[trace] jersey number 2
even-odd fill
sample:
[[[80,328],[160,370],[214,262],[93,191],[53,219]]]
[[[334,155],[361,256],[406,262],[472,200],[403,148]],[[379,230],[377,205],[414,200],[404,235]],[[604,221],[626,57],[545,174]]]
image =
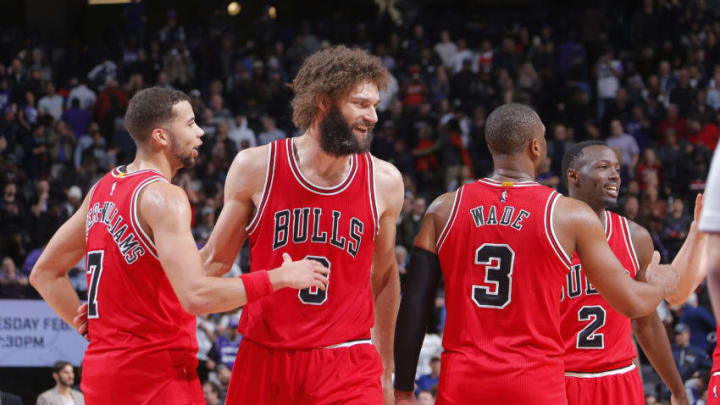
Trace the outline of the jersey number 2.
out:
[[[501,309],[511,302],[512,290],[512,276],[514,264],[514,251],[508,244],[496,244],[486,243],[476,249],[474,261],[476,265],[482,265],[485,269],[485,283],[493,285],[492,289],[485,285],[472,285],[472,293],[471,297],[473,301],[478,307],[485,308],[497,308]]]
[[[86,272],[91,275],[91,278],[88,295],[88,318],[91,319],[99,318],[98,307],[98,291],[99,283],[103,268],[103,263],[104,251],[99,250],[97,251],[92,251],[87,253],[87,265]]]
[[[310,305],[323,305],[327,299],[327,295],[329,288],[329,283],[330,273],[327,273],[328,283],[324,291],[316,287],[312,287],[299,290],[298,297],[303,304]],[[306,256],[305,259],[317,261],[330,270],[331,264],[327,258],[322,256]]]
[[[604,333],[596,333],[598,329],[605,325],[606,313],[603,307],[599,306],[583,306],[578,313],[578,321],[592,321],[578,333],[576,347],[579,349],[604,349]]]

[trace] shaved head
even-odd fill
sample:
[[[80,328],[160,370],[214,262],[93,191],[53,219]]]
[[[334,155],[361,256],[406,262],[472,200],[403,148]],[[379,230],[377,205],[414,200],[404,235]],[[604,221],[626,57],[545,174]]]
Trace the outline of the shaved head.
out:
[[[485,129],[485,138],[488,146],[491,152],[499,154],[513,154],[522,152],[533,138],[537,135],[537,128],[542,125],[542,121],[536,112],[530,107],[526,105],[517,103],[509,103],[501,106],[497,108],[488,116]]]

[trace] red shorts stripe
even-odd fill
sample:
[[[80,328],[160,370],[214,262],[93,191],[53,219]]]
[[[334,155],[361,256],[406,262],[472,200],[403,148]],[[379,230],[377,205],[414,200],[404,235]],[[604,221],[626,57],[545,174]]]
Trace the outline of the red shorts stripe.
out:
[[[641,405],[645,404],[643,388],[642,383],[638,369],[635,366],[632,370],[622,373],[589,378],[565,376],[568,405],[593,405],[608,404]]]

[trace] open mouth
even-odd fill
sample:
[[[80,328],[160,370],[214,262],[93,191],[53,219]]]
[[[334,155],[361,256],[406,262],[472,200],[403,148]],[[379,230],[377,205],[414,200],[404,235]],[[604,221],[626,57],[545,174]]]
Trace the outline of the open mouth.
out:
[[[619,189],[618,185],[616,184],[608,184],[604,186],[604,190],[605,190],[607,194],[613,197],[618,197]]]
[[[365,136],[369,133],[370,129],[369,127],[355,126],[354,125],[353,130],[356,132],[364,136]]]

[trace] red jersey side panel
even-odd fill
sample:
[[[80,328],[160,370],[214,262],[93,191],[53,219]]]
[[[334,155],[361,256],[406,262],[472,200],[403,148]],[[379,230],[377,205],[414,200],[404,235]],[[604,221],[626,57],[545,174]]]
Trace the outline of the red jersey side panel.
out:
[[[584,273],[577,254],[574,254],[572,271],[566,277],[561,303],[561,330],[564,341],[565,353],[563,357],[566,371],[588,373],[605,371],[628,366],[637,354],[632,339],[632,331],[631,320],[613,309],[610,305],[593,287]],[[605,226],[608,243],[620,262],[632,278],[636,277],[639,271],[638,261],[631,239],[627,218],[606,210]]]
[[[465,403],[469,397],[478,403],[549,403],[560,404],[565,403],[561,337],[559,327],[559,300],[562,284],[570,264],[570,259],[561,249],[552,227],[552,213],[559,196],[555,191],[534,182],[500,183],[487,178],[459,188],[450,219],[438,242],[438,252],[445,284],[447,317],[443,340],[443,365],[441,369],[439,403]]]
[[[196,357],[195,318],[183,310],[160,264],[153,244],[137,220],[137,199],[142,189],[153,182],[166,181],[158,172],[148,170],[128,173],[115,169],[100,180],[92,192],[86,221],[87,243],[88,317],[90,342],[83,361],[83,391],[94,398],[106,398],[108,403],[145,403],[166,390],[166,385],[178,377],[190,380],[197,363]],[[112,385],[112,390],[101,389]]]
[[[324,291],[313,289],[298,290],[287,288],[248,304],[243,311],[239,329],[245,338],[273,348],[294,349],[318,348],[357,339],[368,339],[373,320],[373,298],[370,283],[370,273],[378,225],[375,205],[372,158],[369,153],[352,155],[350,169],[344,180],[335,187],[327,188],[314,185],[304,177],[295,158],[292,138],[271,143],[269,147],[269,163],[264,194],[255,217],[248,226],[251,254],[251,271],[271,269],[281,265],[283,253],[288,252],[293,259],[310,258],[320,261],[330,269],[328,289]]]

